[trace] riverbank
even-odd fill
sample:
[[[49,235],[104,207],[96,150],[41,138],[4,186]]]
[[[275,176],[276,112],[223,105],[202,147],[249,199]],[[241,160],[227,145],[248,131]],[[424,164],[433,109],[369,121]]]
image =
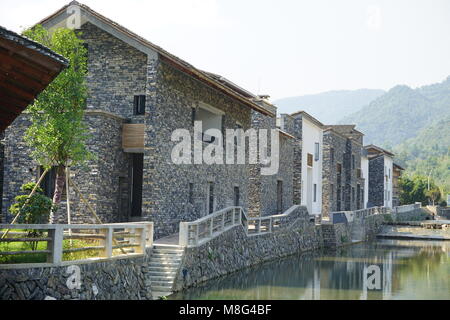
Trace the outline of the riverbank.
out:
[[[335,250],[319,250],[293,255],[241,270],[230,275],[212,280],[174,294],[168,299],[210,299],[219,300],[223,299],[274,300],[282,299],[293,300],[363,300],[400,299],[450,299],[450,242],[387,240],[382,239],[350,246],[339,247]],[[364,269],[371,265],[379,266],[382,277],[379,289],[371,290],[364,286]]]

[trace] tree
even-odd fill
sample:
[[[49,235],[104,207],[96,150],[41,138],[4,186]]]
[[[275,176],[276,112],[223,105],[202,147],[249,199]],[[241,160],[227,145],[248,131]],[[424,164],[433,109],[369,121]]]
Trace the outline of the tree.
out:
[[[48,87],[42,92],[28,109],[31,116],[31,125],[26,132],[25,139],[28,144],[33,149],[31,156],[41,165],[46,168],[56,167],[57,171],[53,201],[54,205],[50,219],[52,223],[55,210],[60,202],[65,182],[65,168],[70,165],[80,164],[90,158],[90,154],[86,147],[85,142],[88,137],[88,131],[83,121],[84,112],[87,95],[87,88],[85,79],[87,74],[87,52],[83,42],[73,30],[61,28],[50,33],[40,25],[23,32],[25,36],[44,45],[65,57],[69,60],[70,65],[58,75]]]
[[[52,200],[44,195],[41,188],[37,187],[36,193],[29,197],[28,195],[35,186],[36,184],[32,182],[21,185],[21,190],[24,194],[15,197],[15,202],[10,206],[9,210],[13,215],[17,215],[20,210],[21,214],[18,221],[25,224],[36,224],[45,223],[48,219],[49,214],[52,208]],[[40,236],[43,232],[43,230],[32,229],[27,231],[27,237],[31,238]],[[32,250],[36,250],[37,246],[37,241],[29,241]]]
[[[431,190],[427,190],[426,195],[431,201],[433,206],[435,205],[435,201],[438,201],[441,197],[441,193],[440,189],[436,186],[433,186],[433,187],[429,189]]]
[[[431,179],[430,184],[430,190],[428,190],[428,179],[426,176],[416,175],[410,177],[407,175],[403,175],[399,180],[400,195],[399,196],[401,204],[409,204],[421,201],[422,205],[428,205],[430,200],[434,202],[435,201],[440,199],[441,192],[439,188],[435,184]]]

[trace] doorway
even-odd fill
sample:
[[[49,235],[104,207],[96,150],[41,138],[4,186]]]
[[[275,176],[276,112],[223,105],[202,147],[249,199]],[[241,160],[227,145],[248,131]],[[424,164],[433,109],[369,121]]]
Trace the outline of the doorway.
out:
[[[143,154],[139,153],[133,153],[132,156],[131,181],[131,217],[133,218],[142,216],[142,195],[143,173]]]

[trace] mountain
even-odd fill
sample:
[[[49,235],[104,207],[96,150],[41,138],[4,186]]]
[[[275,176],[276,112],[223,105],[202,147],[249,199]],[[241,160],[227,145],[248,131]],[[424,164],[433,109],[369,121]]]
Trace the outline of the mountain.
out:
[[[396,162],[405,167],[408,174],[417,174],[426,176],[431,172],[431,176],[437,185],[442,186],[446,191],[450,191],[450,115],[446,115],[420,130],[416,136],[407,140],[400,144],[394,147],[393,151],[396,155]]]
[[[445,117],[450,114],[450,76],[441,83],[421,87],[417,89],[412,89],[408,86],[400,85],[393,88],[383,95],[379,97],[360,110],[342,119],[340,123],[347,123],[356,124],[358,129],[365,133],[364,140],[366,144],[372,143],[387,147],[391,147],[397,145],[410,138],[416,137],[420,130],[430,125],[436,120]]]
[[[394,151],[398,163],[406,168],[406,174],[418,174],[427,176],[433,168],[431,176],[438,185],[442,186],[445,190],[450,191],[450,76],[440,83],[425,86],[415,89],[402,85],[396,86],[358,111],[342,119],[340,124],[356,124],[358,129],[365,134],[364,141],[365,145],[372,143]]]
[[[277,105],[279,113],[291,113],[302,110],[307,112],[325,124],[335,124],[346,115],[353,113],[359,110],[364,106],[385,93],[383,90],[371,89],[361,89],[357,90],[346,90],[330,91],[318,94],[299,96],[284,98],[274,101],[274,104]]]

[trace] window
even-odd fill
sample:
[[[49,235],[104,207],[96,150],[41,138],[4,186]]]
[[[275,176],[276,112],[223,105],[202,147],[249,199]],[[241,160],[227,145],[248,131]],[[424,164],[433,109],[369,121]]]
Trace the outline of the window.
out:
[[[317,184],[314,184],[314,196],[313,194],[314,200],[312,201],[316,202],[317,200]]]
[[[313,155],[308,153],[307,156],[307,166],[312,167],[313,165]]]
[[[330,160],[332,164],[334,161],[334,148],[330,148]]]
[[[191,123],[193,127],[194,125],[194,124],[196,117],[196,110],[197,110],[196,108],[192,108],[191,115]]]
[[[342,165],[339,163],[337,163],[337,174],[341,174],[342,172]]]
[[[361,178],[361,169],[357,169],[356,174],[357,172],[356,176],[357,174],[357,178]]]
[[[208,185],[208,214],[210,214],[214,212],[215,197],[214,194],[214,184],[213,182],[209,182]]]
[[[334,198],[334,184],[331,184],[330,187],[330,199],[333,200]]]
[[[144,95],[135,95],[134,98],[134,114],[137,115],[144,115],[145,113],[145,108],[146,96]]]
[[[235,186],[234,189],[234,206],[240,206],[240,196],[239,187]]]
[[[315,143],[315,149],[314,160],[317,161],[319,160],[319,152],[320,148],[319,147],[319,143]]]
[[[132,173],[131,179],[132,183],[131,196],[131,217],[138,217],[142,216],[142,197],[143,175],[143,153],[132,153],[132,170],[131,175]]]
[[[195,121],[200,121],[202,125],[202,131],[200,139],[204,142],[211,143],[215,141],[216,137],[206,134],[205,132],[210,129],[217,129],[223,132],[223,112],[219,110],[209,106],[205,104],[201,104],[201,105],[196,111],[194,115]]]
[[[194,204],[193,197],[193,183],[189,183],[189,189],[188,202],[193,205]]]
[[[277,183],[277,212],[280,213],[283,211],[283,182],[280,180],[278,180]]]
[[[351,189],[351,195],[352,199],[351,199],[353,203],[355,200],[355,189],[353,186]]]
[[[351,156],[352,162],[352,169],[355,169],[355,155],[352,154]]]

